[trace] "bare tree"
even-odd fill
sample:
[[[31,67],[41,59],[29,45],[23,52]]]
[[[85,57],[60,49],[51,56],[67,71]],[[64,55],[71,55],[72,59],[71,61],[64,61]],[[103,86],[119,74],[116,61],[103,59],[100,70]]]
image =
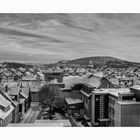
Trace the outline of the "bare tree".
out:
[[[39,92],[40,94],[40,99],[42,104],[45,108],[49,107],[49,117],[51,120],[52,116],[52,109],[56,106],[56,102],[59,95],[59,88],[57,86],[53,85],[46,85],[48,84],[44,85],[45,86],[41,87]]]

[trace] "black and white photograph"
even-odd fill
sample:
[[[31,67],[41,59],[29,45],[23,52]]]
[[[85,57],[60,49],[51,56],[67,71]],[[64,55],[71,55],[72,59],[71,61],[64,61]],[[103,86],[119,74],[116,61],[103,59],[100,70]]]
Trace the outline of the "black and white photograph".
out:
[[[104,127],[140,127],[140,13],[95,13],[91,12],[87,13],[80,13],[76,12],[72,13],[65,12],[58,12],[52,13],[48,12],[28,12],[24,13],[18,12],[14,13],[0,13],[0,127],[7,127],[11,129],[16,127],[46,127],[88,127],[92,128],[99,127],[107,128]]]

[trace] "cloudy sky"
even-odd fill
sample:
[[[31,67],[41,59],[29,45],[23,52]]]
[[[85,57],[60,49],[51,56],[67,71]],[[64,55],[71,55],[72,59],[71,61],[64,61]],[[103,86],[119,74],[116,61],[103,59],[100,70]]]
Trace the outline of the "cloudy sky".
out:
[[[78,58],[86,57],[91,56],[111,56],[131,61],[140,62],[140,14],[0,14],[0,61],[10,61],[34,63],[49,63],[56,62],[60,60],[70,60]]]

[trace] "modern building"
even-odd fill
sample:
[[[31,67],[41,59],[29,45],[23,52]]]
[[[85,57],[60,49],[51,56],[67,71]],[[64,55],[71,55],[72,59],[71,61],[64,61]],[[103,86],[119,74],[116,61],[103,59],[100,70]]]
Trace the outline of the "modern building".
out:
[[[108,108],[108,103],[109,97],[108,92],[98,89],[92,92],[92,102],[91,109],[92,113],[91,118],[91,122],[93,126],[107,126],[109,125],[109,121]]]
[[[80,89],[81,97],[82,101],[83,99],[84,105],[85,115],[89,118],[91,119],[92,109],[92,99],[91,95],[92,97],[92,92],[94,89],[107,88],[114,88],[114,86],[107,78],[103,78],[103,79],[99,77],[92,76],[87,78],[89,79],[85,82],[87,83],[83,83],[82,86],[81,91]]]
[[[140,125],[140,102],[132,101],[117,101],[115,105],[114,122],[114,126],[123,127],[139,127]]]
[[[121,102],[129,102],[130,104],[134,102],[135,100],[135,98],[134,93],[130,92],[130,89],[128,88],[121,88],[117,89],[97,89],[92,91],[92,117],[91,121],[93,126],[116,126],[116,117],[118,110],[115,109],[119,109],[115,106],[118,104],[118,100],[121,105]]]
[[[131,90],[128,88],[119,88],[121,89],[116,89],[112,91],[109,91],[109,96],[108,113],[110,120],[109,126],[116,126],[116,122],[115,124],[116,120],[115,117],[116,113],[115,115],[116,107],[116,102],[118,101],[122,102],[127,101],[131,101],[135,100],[135,97],[133,93],[129,91]]]

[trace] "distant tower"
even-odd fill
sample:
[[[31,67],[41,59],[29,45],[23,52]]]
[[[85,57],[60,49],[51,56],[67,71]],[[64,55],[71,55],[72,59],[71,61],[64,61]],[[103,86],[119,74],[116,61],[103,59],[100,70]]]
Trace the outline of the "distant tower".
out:
[[[90,65],[92,65],[92,61],[90,59],[89,64]]]
[[[90,59],[89,63],[89,67],[92,68],[93,68],[93,63]]]

